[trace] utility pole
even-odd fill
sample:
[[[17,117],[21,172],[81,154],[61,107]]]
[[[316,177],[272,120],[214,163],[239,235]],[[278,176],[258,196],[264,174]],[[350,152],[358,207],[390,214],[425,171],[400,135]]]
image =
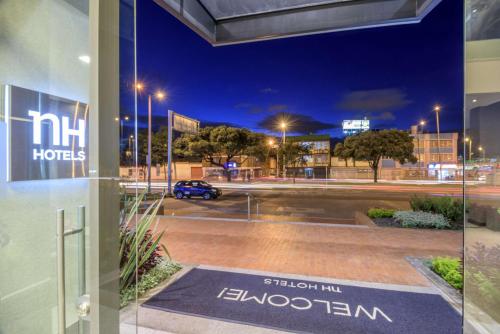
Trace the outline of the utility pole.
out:
[[[152,128],[152,97],[150,93],[148,96],[148,148],[147,163],[148,177],[147,192],[151,194],[151,170],[152,150],[151,146]]]
[[[440,137],[440,132],[439,113],[441,109],[442,108],[438,105],[437,104],[434,108],[436,115],[437,133],[438,149],[439,171],[439,175],[438,180],[441,180],[442,178],[442,161],[441,156]]]
[[[173,116],[174,112],[172,110],[168,110],[168,140],[167,151],[168,149],[167,158],[167,162],[168,166],[167,170],[168,188],[168,194],[171,194],[172,182],[172,167],[171,169],[172,161],[172,134],[173,120]]]
[[[421,152],[420,143],[420,135],[424,136],[424,129],[425,121],[421,120],[419,124],[421,128],[421,133],[418,132],[418,125],[417,128],[417,137],[418,155],[418,161],[419,159],[418,166],[420,178],[422,178],[421,168],[422,166]],[[423,139],[424,147],[425,149],[425,136]]]

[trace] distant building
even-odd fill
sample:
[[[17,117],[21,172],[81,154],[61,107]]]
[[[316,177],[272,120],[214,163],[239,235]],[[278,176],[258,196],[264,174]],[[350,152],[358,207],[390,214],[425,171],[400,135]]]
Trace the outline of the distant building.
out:
[[[370,130],[370,122],[366,117],[362,120],[343,120],[342,125],[343,133],[348,136],[354,135],[362,132]]]
[[[500,128],[500,102],[496,102],[491,104],[474,108],[470,112],[470,136],[473,142],[473,146],[472,150],[474,154],[473,157],[480,158],[480,155],[477,149],[480,146],[484,147],[486,151],[486,155],[491,158],[496,158],[500,157],[500,142],[498,139],[498,132]]]
[[[304,156],[305,164],[302,166],[287,166],[287,170],[291,172],[295,170],[296,174],[312,178],[312,177],[321,178],[325,177],[327,173],[327,168],[330,167],[331,155],[331,141],[329,135],[306,135],[302,136],[287,136],[286,138],[287,142],[296,142],[306,146],[310,147],[310,154]]]
[[[439,140],[437,133],[421,133],[417,130],[417,126],[412,126],[411,131],[411,136],[413,137],[414,149],[414,155],[418,160],[416,164],[406,164],[402,167],[411,167],[420,169],[430,176],[438,176],[439,172],[442,172],[441,179],[455,177],[459,169],[458,162],[458,145],[459,135],[457,132],[447,133],[440,133]],[[391,163],[397,167],[397,163],[391,160]],[[390,163],[384,160],[385,164]],[[391,167],[386,165],[385,167]]]

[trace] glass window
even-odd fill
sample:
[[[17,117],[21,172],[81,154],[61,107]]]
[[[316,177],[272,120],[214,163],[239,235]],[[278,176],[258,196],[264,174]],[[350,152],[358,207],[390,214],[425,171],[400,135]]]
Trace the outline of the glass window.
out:
[[[500,38],[500,2],[495,0],[468,0],[466,10],[466,94],[465,98],[466,108],[465,114],[464,153],[467,157],[465,169],[468,182],[465,188],[465,195],[468,211],[465,229],[464,272],[465,276],[464,293],[464,333],[498,333],[500,326],[500,198],[498,190],[500,189],[500,171],[498,161],[500,157],[500,142],[498,130],[500,126]]]

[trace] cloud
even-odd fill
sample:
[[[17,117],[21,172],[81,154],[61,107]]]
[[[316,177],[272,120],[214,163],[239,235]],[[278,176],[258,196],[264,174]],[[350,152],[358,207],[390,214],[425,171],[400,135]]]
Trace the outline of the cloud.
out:
[[[259,114],[265,111],[264,110],[261,106],[255,105],[251,103],[239,103],[234,106],[234,108],[239,110],[243,110],[248,113],[253,114]]]
[[[284,104],[273,104],[275,105],[270,105],[268,109],[270,113],[271,112],[282,112],[286,110],[288,110],[288,106]]]
[[[279,92],[278,90],[270,87],[267,87],[260,90],[260,92],[264,94],[275,94]]]
[[[371,120],[372,120],[391,121],[396,119],[395,115],[391,112],[388,111],[377,113],[368,113],[365,116]]]
[[[412,102],[411,100],[407,99],[407,94],[400,89],[392,88],[390,89],[360,90],[351,92],[345,95],[342,100],[337,106],[338,108],[351,111],[364,112],[387,112],[396,110],[406,106]]]
[[[279,124],[284,120],[288,124],[287,131],[294,133],[306,134],[315,133],[321,131],[337,128],[340,126],[325,122],[319,121],[315,119],[308,115],[299,114],[293,113],[280,113],[267,116],[258,123],[258,127],[268,130],[273,131],[279,130]]]
[[[255,106],[254,106],[248,109],[248,111],[249,113],[254,114],[258,114],[263,112],[264,111],[261,107]]]

